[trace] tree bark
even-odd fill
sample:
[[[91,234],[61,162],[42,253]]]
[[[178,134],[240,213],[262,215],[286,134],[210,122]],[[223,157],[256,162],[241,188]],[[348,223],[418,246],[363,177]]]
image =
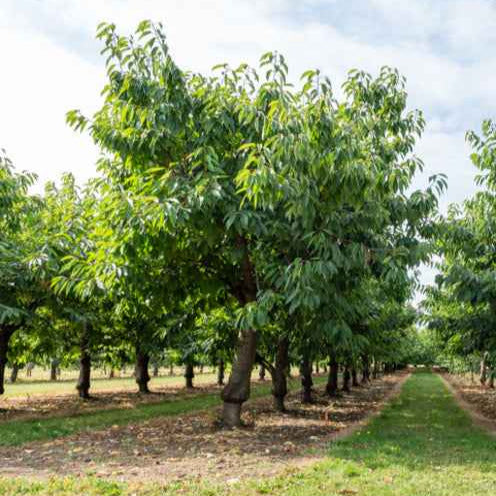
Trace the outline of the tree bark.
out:
[[[488,387],[492,389],[494,389],[495,385],[495,372],[492,367],[491,369],[490,367],[488,377],[489,375]]]
[[[232,366],[228,382],[221,394],[223,401],[223,412],[222,417],[223,425],[227,428],[233,428],[241,425],[241,406],[250,396],[251,375],[256,355],[257,333],[254,329],[240,329],[238,336],[237,351]],[[241,265],[241,275],[240,280],[236,282],[236,286],[231,287],[232,292],[242,306],[256,300],[257,290],[254,268],[250,259],[247,239],[238,235],[237,244],[243,252],[243,257]]]
[[[487,380],[487,362],[488,354],[487,352],[483,352],[481,359],[480,366],[480,376],[479,378],[481,385],[485,385]]]
[[[159,367],[158,363],[154,362],[153,367],[153,377],[158,377],[159,373]]]
[[[7,358],[9,343],[11,337],[15,329],[11,326],[2,326],[0,329],[0,395],[4,394],[5,369],[7,364]]]
[[[172,376],[174,375],[174,366],[171,364],[169,367],[169,375]]]
[[[370,367],[369,360],[368,356],[366,354],[362,355],[362,378],[361,380],[362,384],[366,384],[370,382]]]
[[[319,361],[316,361],[315,364],[315,373],[318,374],[320,373]]]
[[[184,375],[186,383],[186,388],[190,389],[194,388],[193,382],[193,378],[195,377],[193,364],[189,362],[188,361],[185,365],[185,373]]]
[[[264,364],[260,364],[259,375],[259,379],[260,381],[264,381],[265,380],[265,376],[266,372],[265,366]]]
[[[373,366],[372,377],[373,379],[377,379],[379,374],[379,364],[377,360],[375,358],[374,361]]]
[[[138,343],[136,347],[135,379],[139,389],[139,393],[146,394],[150,393],[148,386],[148,382],[150,381],[149,368],[149,362],[150,358],[148,353],[144,352]]]
[[[300,369],[301,374],[302,394],[302,402],[307,404],[313,402],[312,395],[312,388],[313,384],[312,375],[312,365],[308,355],[304,354]]]
[[[86,322],[84,322],[80,338],[80,362],[78,382],[76,388],[78,390],[79,396],[83,399],[90,399],[89,391],[90,387],[91,365],[90,345],[89,341],[90,331],[90,325]]]
[[[218,363],[217,382],[218,386],[224,385],[225,371],[225,363],[223,359],[219,359]]]
[[[329,356],[329,372],[328,379],[326,387],[326,391],[329,396],[333,397],[338,394],[338,379],[339,365],[336,356],[335,352],[331,352]]]
[[[350,378],[351,380],[350,368],[349,363],[345,363],[345,368],[343,374],[343,380],[342,391],[349,392],[350,392]]]
[[[17,381],[18,373],[20,369],[19,365],[17,363],[13,363],[9,382],[12,384],[13,384]]]
[[[56,359],[52,359],[50,363],[50,381],[57,381],[57,374],[58,360]]]
[[[358,377],[357,371],[355,366],[354,365],[351,369],[352,385],[353,387],[357,387],[359,386]]]
[[[277,411],[281,412],[285,412],[286,410],[284,403],[285,395],[286,397],[288,391],[287,384],[287,373],[289,362],[289,339],[286,335],[279,338],[277,345],[276,357],[274,370],[272,376],[272,393],[274,400],[274,406]]]

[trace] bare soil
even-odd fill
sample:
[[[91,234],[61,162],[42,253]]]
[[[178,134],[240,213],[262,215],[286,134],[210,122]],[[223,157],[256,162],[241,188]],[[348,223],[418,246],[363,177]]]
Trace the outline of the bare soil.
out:
[[[55,474],[82,476],[91,474],[101,477],[138,482],[151,481],[168,482],[187,479],[209,479],[214,481],[235,482],[241,479],[274,475],[285,470],[293,470],[322,458],[332,441],[357,429],[381,408],[388,399],[398,393],[408,373],[399,373],[373,381],[370,385],[358,388],[331,401],[320,387],[315,392],[315,404],[302,406],[298,393],[289,394],[287,403],[288,413],[274,412],[271,398],[255,399],[246,405],[244,417],[247,427],[230,431],[217,428],[218,408],[180,416],[158,418],[145,422],[74,435],[47,442],[34,442],[18,447],[0,448],[0,476],[24,476],[43,479]]]

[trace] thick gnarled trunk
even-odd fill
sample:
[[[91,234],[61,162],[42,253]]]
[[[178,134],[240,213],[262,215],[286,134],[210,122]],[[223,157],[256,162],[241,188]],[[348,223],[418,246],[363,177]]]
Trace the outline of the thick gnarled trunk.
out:
[[[76,388],[81,399],[90,399],[89,391],[90,387],[91,365],[90,342],[89,343],[90,327],[89,323],[84,323],[81,331],[80,344],[79,378]]]
[[[144,352],[139,345],[136,348],[135,380],[138,386],[139,393],[146,394],[150,393],[148,386],[150,380],[149,369],[149,362],[150,358],[148,353]]]
[[[241,426],[241,404],[248,400],[250,393],[250,386],[251,374],[255,358],[257,337],[257,333],[253,330],[249,329],[240,331],[238,342],[238,347],[229,378],[228,382],[221,394],[224,403],[223,408],[223,425],[228,428]]]
[[[253,329],[240,329],[238,336],[237,351],[232,366],[228,382],[222,392],[223,408],[222,421],[225,428],[233,428],[241,425],[241,405],[249,398],[251,377],[256,354],[257,332]],[[231,288],[233,294],[242,306],[256,300],[257,289],[254,268],[250,260],[248,243],[245,237],[237,236],[237,246],[243,253],[240,279]]]
[[[287,336],[284,336],[279,338],[277,345],[276,357],[275,362],[275,366],[272,372],[272,393],[274,400],[274,405],[276,410],[282,412],[286,411],[284,401],[288,391],[287,384],[287,371],[289,367],[289,340]]]

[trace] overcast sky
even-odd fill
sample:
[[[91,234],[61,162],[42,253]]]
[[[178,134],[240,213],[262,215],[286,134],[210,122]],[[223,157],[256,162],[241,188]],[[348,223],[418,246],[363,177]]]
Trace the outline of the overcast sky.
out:
[[[37,172],[41,182],[58,178],[63,171],[72,171],[81,183],[94,174],[97,151],[88,138],[70,130],[65,123],[65,111],[76,107],[89,115],[98,108],[104,79],[103,59],[99,56],[100,44],[94,40],[96,25],[102,20],[115,22],[122,32],[130,32],[143,18],[164,22],[173,54],[182,68],[205,72],[219,62],[256,64],[259,56],[269,50],[278,50],[286,56],[294,79],[307,68],[319,68],[339,87],[349,69],[357,68],[376,73],[383,64],[396,67],[407,77],[410,107],[423,110],[428,123],[416,152],[426,163],[425,174],[415,180],[418,185],[424,185],[428,176],[436,172],[448,174],[449,188],[442,202],[443,206],[470,196],[474,192],[473,178],[475,171],[470,163],[464,137],[467,129],[479,129],[482,120],[496,115],[496,0],[72,0],[0,0],[0,148],[5,148],[17,167]]]

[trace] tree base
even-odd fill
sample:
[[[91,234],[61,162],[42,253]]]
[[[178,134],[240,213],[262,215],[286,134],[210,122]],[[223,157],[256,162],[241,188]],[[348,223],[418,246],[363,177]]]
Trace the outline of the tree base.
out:
[[[232,403],[224,402],[223,404],[222,423],[223,427],[230,429],[242,426],[241,415],[241,403]]]

